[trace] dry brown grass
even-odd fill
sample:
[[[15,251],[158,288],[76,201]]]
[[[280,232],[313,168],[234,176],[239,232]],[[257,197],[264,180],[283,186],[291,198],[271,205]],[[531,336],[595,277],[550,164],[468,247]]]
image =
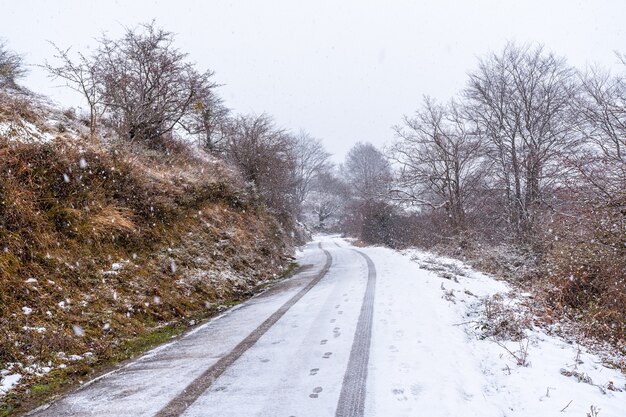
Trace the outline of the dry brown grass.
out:
[[[547,278],[545,297],[551,308],[559,312],[565,313],[580,322],[587,335],[608,341],[626,351],[626,195],[610,204],[593,202],[579,208],[577,217],[558,218],[553,224],[553,236],[554,243],[550,246],[544,267],[544,273]]]
[[[107,236],[115,236],[126,235],[134,233],[138,230],[133,220],[134,214],[129,208],[116,207],[112,205],[107,205],[101,209],[98,213],[91,215],[88,221],[88,227],[91,227],[92,233],[100,238]]]

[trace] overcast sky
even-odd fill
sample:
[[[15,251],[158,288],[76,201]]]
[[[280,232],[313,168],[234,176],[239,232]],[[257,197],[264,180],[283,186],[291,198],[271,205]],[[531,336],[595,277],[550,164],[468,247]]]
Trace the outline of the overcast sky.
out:
[[[568,58],[570,63],[579,67],[595,63],[610,67],[616,64],[615,50],[626,52],[625,24],[626,0],[510,0],[330,1],[264,0],[234,1],[208,0],[188,1],[0,0],[0,36],[7,40],[11,48],[24,54],[28,64],[39,64],[52,57],[53,51],[47,41],[82,50],[94,45],[94,38],[105,32],[114,37],[120,35],[124,28],[155,19],[158,24],[177,34],[177,46],[202,68],[214,70],[227,106],[237,112],[270,113],[281,126],[295,130],[304,129],[322,140],[338,162],[356,141],[367,141],[381,147],[393,138],[391,127],[417,108],[424,94],[446,101],[464,86],[467,73],[487,51],[500,49],[507,40],[543,43],[549,49]],[[64,106],[78,105],[80,101],[35,67],[24,82],[28,87],[51,97]]]

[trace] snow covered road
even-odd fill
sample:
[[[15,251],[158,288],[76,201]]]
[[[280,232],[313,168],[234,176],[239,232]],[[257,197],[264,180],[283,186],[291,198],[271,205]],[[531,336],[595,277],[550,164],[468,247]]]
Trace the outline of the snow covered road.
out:
[[[400,253],[384,248],[355,248],[336,237],[321,237],[298,256],[303,271],[194,330],[182,338],[153,351],[35,413],[39,417],[84,416],[182,416],[187,417],[226,416],[382,416],[558,416],[584,415],[592,404],[602,409],[601,416],[626,416],[626,392],[600,391],[597,385],[583,384],[559,374],[559,368],[571,363],[576,352],[573,346],[539,333],[529,351],[533,366],[516,367],[501,346],[486,340],[477,340],[458,323],[466,321],[473,302],[480,297],[508,290],[504,284],[478,273],[465,271],[455,283],[419,266],[426,255],[419,253]],[[584,353],[585,371],[599,383],[611,382],[624,388],[625,379],[619,372],[596,365],[597,357]],[[544,352],[535,359],[533,351]],[[559,411],[571,400],[564,412]]]

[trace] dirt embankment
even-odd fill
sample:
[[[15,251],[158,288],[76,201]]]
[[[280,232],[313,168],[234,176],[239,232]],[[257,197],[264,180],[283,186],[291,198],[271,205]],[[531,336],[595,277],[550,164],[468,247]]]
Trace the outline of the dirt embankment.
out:
[[[117,143],[111,140],[81,138],[80,122],[70,114],[43,113],[22,102],[8,106],[6,97],[0,103],[0,416],[24,411],[117,362],[133,356],[181,332],[185,328],[258,291],[266,283],[286,273],[291,261],[288,234],[231,170],[221,162],[175,142],[165,143],[159,152]]]

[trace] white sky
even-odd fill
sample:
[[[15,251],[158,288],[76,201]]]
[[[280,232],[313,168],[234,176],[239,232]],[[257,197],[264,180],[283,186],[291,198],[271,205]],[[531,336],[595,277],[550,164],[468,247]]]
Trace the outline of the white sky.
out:
[[[216,72],[215,80],[225,85],[220,89],[228,107],[237,112],[270,113],[280,125],[295,131],[301,128],[322,139],[339,162],[356,141],[368,141],[382,147],[394,137],[390,127],[417,108],[426,93],[444,101],[458,92],[466,82],[466,74],[487,51],[501,48],[507,40],[544,43],[548,49],[567,57],[570,63],[579,67],[596,62],[609,67],[616,64],[615,50],[626,52],[625,30],[626,0],[503,0],[329,1],[265,0],[233,1],[211,0],[186,1],[0,0],[0,36],[6,39],[12,49],[24,54],[28,64],[39,64],[52,57],[53,51],[46,40],[85,51],[103,31],[117,37],[127,27],[156,19],[158,24],[177,34],[177,46],[190,55],[200,69],[209,68]],[[66,106],[79,104],[78,98],[48,79],[41,69],[34,67],[25,82],[29,88],[49,96]]]

